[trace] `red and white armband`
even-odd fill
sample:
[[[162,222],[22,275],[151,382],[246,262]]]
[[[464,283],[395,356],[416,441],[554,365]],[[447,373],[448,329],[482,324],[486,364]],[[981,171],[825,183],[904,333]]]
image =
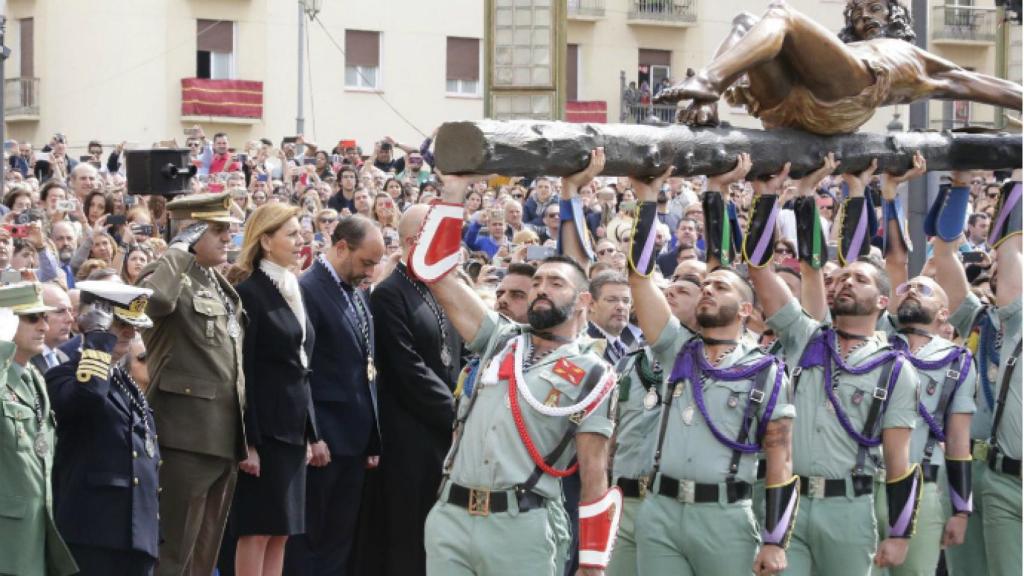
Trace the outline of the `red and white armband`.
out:
[[[435,201],[431,206],[425,217],[410,254],[408,262],[409,269],[417,278],[426,283],[436,282],[458,265],[461,245],[464,216],[464,205]]]
[[[604,569],[609,563],[613,546],[618,530],[622,512],[623,499],[621,490],[617,486],[611,488],[601,499],[588,503],[581,503],[579,507],[579,565],[583,567]]]

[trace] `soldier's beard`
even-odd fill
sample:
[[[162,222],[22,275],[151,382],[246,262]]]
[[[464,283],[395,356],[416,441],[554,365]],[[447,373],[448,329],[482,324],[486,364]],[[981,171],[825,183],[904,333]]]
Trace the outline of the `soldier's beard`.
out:
[[[563,323],[571,317],[576,301],[575,297],[571,302],[561,306],[556,305],[553,301],[545,297],[539,297],[531,302],[527,313],[527,319],[530,326],[536,330],[548,330]],[[536,309],[535,306],[539,301],[545,301],[551,306],[547,309]]]
[[[872,314],[874,310],[869,303],[859,300],[853,297],[844,298],[837,294],[834,298],[831,311],[833,316],[862,316]]]
[[[738,314],[738,304],[720,304],[716,313],[705,311],[703,313],[699,307],[696,317],[697,323],[704,328],[719,327],[726,326],[735,320]]]
[[[931,324],[935,318],[935,314],[922,306],[921,303],[913,300],[905,300],[899,307],[897,311],[898,320],[900,324]]]

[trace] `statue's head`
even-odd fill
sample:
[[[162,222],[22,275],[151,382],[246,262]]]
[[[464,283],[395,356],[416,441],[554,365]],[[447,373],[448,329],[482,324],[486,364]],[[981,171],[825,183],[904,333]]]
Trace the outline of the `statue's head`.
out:
[[[916,36],[912,28],[912,21],[908,9],[897,0],[848,0],[844,12],[845,27],[839,32],[840,39],[845,42],[861,41],[884,37],[900,39],[913,42]]]

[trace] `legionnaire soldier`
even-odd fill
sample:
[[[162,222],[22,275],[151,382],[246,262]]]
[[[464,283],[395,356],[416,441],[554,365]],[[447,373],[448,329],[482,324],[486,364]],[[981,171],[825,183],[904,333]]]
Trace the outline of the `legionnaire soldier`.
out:
[[[995,318],[1000,341],[997,377],[991,382],[994,412],[983,442],[974,442],[974,459],[987,468],[979,490],[984,538],[984,555],[990,575],[1016,575],[1022,572],[1021,428],[1022,376],[1020,364],[1021,348],[1021,277],[1022,273],[1021,234],[1021,172],[1018,168],[1001,190],[988,241],[995,250],[997,273],[992,279],[996,305],[987,309],[971,291],[958,252],[962,230],[938,226],[934,257],[936,280],[946,290],[953,313],[949,320],[960,334],[969,334],[980,314]],[[941,191],[935,202],[951,212],[949,220],[960,217],[961,229],[969,196],[970,174],[954,172],[952,186]],[[956,571],[964,566],[956,548],[952,548],[953,574],[977,574],[977,567],[968,564],[965,571]]]
[[[662,367],[657,364],[649,347],[640,339],[627,348],[622,341],[629,329],[627,325],[631,306],[631,294],[627,277],[618,272],[608,271],[593,276],[590,285],[590,292],[594,300],[588,315],[591,335],[605,346],[604,358],[615,366],[618,377],[618,394],[615,441],[612,453],[611,475],[612,483],[621,489],[623,496],[623,513],[611,559],[605,574],[630,576],[636,574],[636,538],[634,527],[637,511],[648,489],[655,442],[657,438],[658,401],[662,378]]]
[[[225,262],[230,238],[229,224],[240,222],[229,214],[230,193],[188,195],[167,203],[173,218],[183,227],[163,257],[145,268],[138,285],[154,290],[147,310],[155,325],[143,333],[153,377],[147,397],[154,411],[164,465],[161,470],[163,490],[160,501],[162,537],[158,570],[159,575],[212,574],[236,482],[238,462],[247,456],[242,412],[245,405],[242,365],[243,315],[238,294],[214,268]]]
[[[54,523],[51,481],[55,440],[55,422],[43,378],[29,360],[41,352],[47,327],[46,314],[55,310],[42,302],[42,286],[36,283],[21,283],[0,287],[0,542],[0,573],[22,576],[64,576],[78,572],[74,561]]]
[[[977,376],[971,352],[939,336],[942,327],[949,318],[948,298],[942,287],[931,278],[920,276],[907,280],[908,250],[901,207],[896,199],[898,184],[926,173],[925,159],[919,153],[914,160],[914,168],[901,176],[882,174],[882,190],[885,225],[884,244],[886,269],[894,288],[884,326],[892,345],[902,351],[919,376],[919,417],[911,437],[910,462],[921,463],[924,480],[916,534],[911,540],[906,561],[889,571],[895,576],[934,575],[941,549],[951,550],[963,544],[974,501],[972,479],[970,435]],[[924,224],[929,235],[934,235],[937,222],[954,226],[954,236],[962,230],[962,214],[933,212]],[[876,513],[881,517],[887,516],[887,502],[879,493],[876,497]],[[948,505],[943,506],[944,499],[939,485],[948,490]]]
[[[472,289],[447,272],[457,264],[459,233],[463,219],[461,201],[469,181],[449,177],[445,187],[445,202],[434,204],[410,258],[410,271],[430,283],[429,287],[473,352],[481,352],[480,377],[458,418],[457,435],[446,465],[447,477],[426,525],[427,573],[442,575],[562,574],[570,535],[558,479],[580,470],[582,492],[580,511],[580,565],[582,574],[601,574],[608,561],[622,506],[619,489],[608,489],[606,464],[613,425],[609,415],[615,387],[614,373],[579,335],[585,326],[584,313],[590,301],[585,272],[575,260],[562,256],[551,257],[539,266],[532,280],[527,326],[501,320],[497,313],[488,309]],[[591,179],[601,169],[592,165],[587,171],[565,179],[570,187]]]
[[[54,467],[55,519],[78,564],[81,576],[147,576],[153,573],[157,559],[159,535],[158,496],[159,453],[156,426],[144,394],[126,368],[128,350],[137,330],[153,326],[145,311],[151,290],[109,281],[80,281],[76,286],[81,292],[81,303],[77,323],[83,335],[82,348],[70,355],[69,361],[47,372],[47,385],[60,426],[58,430],[58,450]]]
[[[655,265],[650,240],[656,229],[656,191],[670,174],[672,168],[649,184],[633,179],[632,187],[641,203],[629,253],[631,289],[636,300],[639,324],[659,363],[666,369],[666,384],[647,404],[661,407],[654,458],[652,486],[636,517],[637,574],[777,574],[786,568],[786,548],[798,508],[799,482],[790,470],[790,426],[795,413],[788,401],[787,381],[781,361],[762,352],[754,343],[743,337],[743,323],[752,311],[753,289],[729,267],[732,243],[725,205],[718,191],[746,173],[742,165],[738,171],[712,179],[703,201],[709,273],[701,280],[702,293],[695,310],[700,336],[686,328],[671,314],[669,304],[650,278]],[[767,464],[767,520],[760,538],[753,514],[751,498],[758,454],[763,448]]]
[[[873,263],[855,260],[867,244],[851,247],[851,235],[844,235],[840,253],[846,248],[845,267],[836,272],[832,313],[835,325],[824,322],[827,306],[821,268],[827,259],[813,192],[815,184],[839,165],[830,153],[820,169],[800,180],[795,204],[804,304],[811,316],[805,314],[771,266],[750,266],[750,275],[770,327],[778,335],[791,376],[793,401],[798,415],[793,432],[793,469],[801,478],[801,508],[790,547],[788,574],[868,575],[873,561],[881,568],[903,563],[915,524],[917,505],[923,480],[919,466],[909,462],[910,435],[917,418],[917,377],[913,367],[874,329],[879,315],[887,308],[889,289],[886,272]],[[746,247],[754,237],[770,238],[774,228],[772,221],[779,208],[777,193],[788,174],[788,166],[767,181],[754,181],[755,192]],[[872,480],[882,464],[879,447],[883,447],[886,488],[890,509],[886,539],[877,543]],[[846,207],[848,216],[864,203],[862,178],[857,175],[845,178],[851,194]],[[744,154],[740,162],[749,166],[750,158]],[[811,283],[818,288],[808,293]]]

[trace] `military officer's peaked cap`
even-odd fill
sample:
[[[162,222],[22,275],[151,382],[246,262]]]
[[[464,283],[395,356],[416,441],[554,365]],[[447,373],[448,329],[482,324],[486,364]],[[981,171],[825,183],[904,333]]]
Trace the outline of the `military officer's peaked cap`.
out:
[[[101,300],[111,304],[114,317],[126,323],[139,328],[149,328],[153,325],[152,321],[146,314],[146,308],[153,290],[146,288],[142,288],[111,281],[83,281],[76,283],[76,288],[94,300]]]
[[[172,213],[172,217],[179,220],[196,220],[208,222],[229,223],[241,224],[240,220],[231,215],[230,209],[232,201],[229,191],[219,193],[195,194],[184,196],[179,196],[167,204],[166,209]]]
[[[46,305],[42,299],[42,284],[34,282],[23,282],[0,287],[0,308],[10,308],[17,315],[24,315],[56,311],[56,308]]]

